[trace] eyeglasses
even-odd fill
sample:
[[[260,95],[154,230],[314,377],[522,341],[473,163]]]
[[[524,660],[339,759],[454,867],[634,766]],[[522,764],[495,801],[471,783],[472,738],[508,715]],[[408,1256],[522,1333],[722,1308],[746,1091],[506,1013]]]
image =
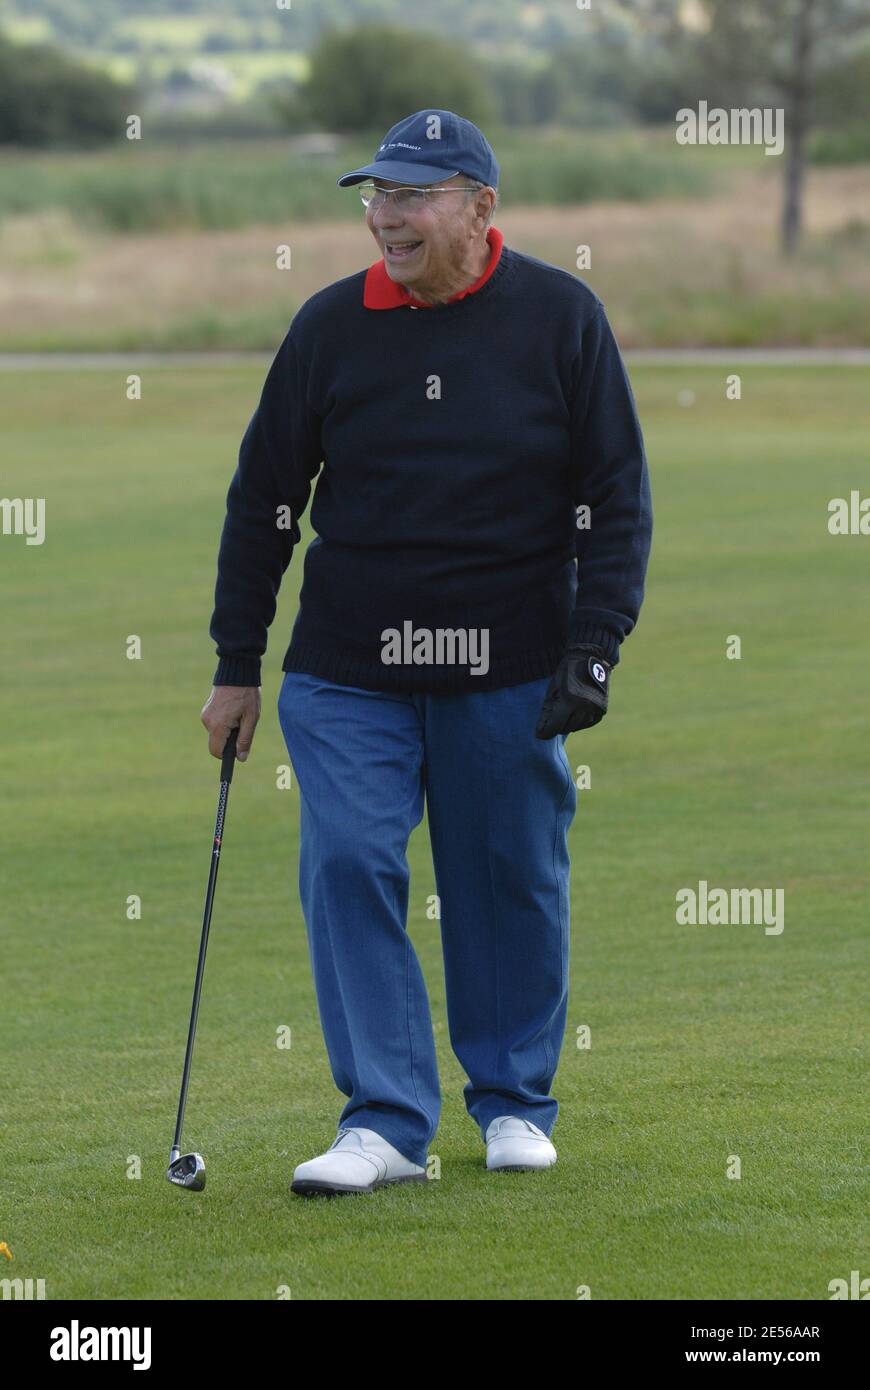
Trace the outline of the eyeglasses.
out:
[[[405,186],[392,189],[377,188],[372,184],[363,183],[358,185],[360,196],[365,207],[379,208],[388,196],[393,196],[395,205],[405,211],[413,211],[421,209],[425,205],[428,195],[435,193],[450,193],[462,191],[475,191],[482,185],[453,186],[445,188],[424,186],[420,187]]]

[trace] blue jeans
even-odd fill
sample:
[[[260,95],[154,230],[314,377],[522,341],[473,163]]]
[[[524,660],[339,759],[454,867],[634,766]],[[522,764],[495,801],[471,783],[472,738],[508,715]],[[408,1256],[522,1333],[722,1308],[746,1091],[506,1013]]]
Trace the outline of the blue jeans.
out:
[[[549,1135],[559,1106],[550,1092],[565,1032],[569,957],[569,864],[567,833],[576,808],[576,791],[564,748],[565,735],[539,741],[534,731],[548,679],[485,692],[426,694],[379,692],[331,683],[315,675],[285,672],[278,703],[280,722],[301,795],[299,886],[323,1034],[336,1086],[348,1098],[338,1124],[372,1128],[412,1162],[423,1165],[440,1116],[441,1098],[429,1004],[421,968],[406,928],[409,886],[406,850],[410,832],[422,820],[425,795],[440,916],[448,1026],[453,1049],[469,1079],[464,1089],[466,1108],[484,1136],[491,1119],[508,1114],[528,1119]]]

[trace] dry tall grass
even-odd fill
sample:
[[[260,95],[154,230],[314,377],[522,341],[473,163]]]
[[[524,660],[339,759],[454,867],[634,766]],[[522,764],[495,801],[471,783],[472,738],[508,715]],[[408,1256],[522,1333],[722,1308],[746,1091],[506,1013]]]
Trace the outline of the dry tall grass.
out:
[[[518,207],[500,211],[497,220],[511,246],[580,274],[602,295],[624,346],[763,343],[870,344],[870,316],[865,312],[870,282],[870,166],[813,170],[808,184],[806,248],[793,262],[783,261],[777,247],[779,170],[735,174],[730,189],[707,200],[663,199],[657,202],[601,203],[568,208]],[[358,226],[330,222],[292,226],[262,225],[215,233],[86,237],[72,221],[58,214],[7,220],[0,228],[0,347],[4,350],[159,347],[273,348],[299,303],[321,286],[368,265],[378,254],[361,215]],[[592,269],[577,271],[574,249],[583,242],[592,246]],[[276,248],[284,242],[292,247],[292,271],[277,271]]]

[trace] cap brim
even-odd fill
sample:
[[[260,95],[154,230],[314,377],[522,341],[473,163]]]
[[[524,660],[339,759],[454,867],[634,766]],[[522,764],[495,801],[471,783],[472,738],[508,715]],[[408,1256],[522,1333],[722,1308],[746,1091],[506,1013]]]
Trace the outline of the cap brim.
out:
[[[349,186],[371,178],[381,178],[407,185],[426,184],[443,181],[462,171],[455,169],[448,169],[414,163],[382,160],[349,172],[341,176],[337,181],[338,186]]]

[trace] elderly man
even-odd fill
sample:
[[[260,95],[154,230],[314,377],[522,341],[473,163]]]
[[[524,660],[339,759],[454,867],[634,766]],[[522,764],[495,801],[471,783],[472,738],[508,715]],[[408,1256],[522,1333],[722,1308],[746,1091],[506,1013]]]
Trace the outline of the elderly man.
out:
[[[643,442],[630,385],[600,299],[576,276],[508,247],[492,220],[499,178],[495,155],[479,128],[449,111],[419,111],[391,128],[372,163],[341,176],[339,186],[358,185],[379,256],[374,265],[319,290],[300,307],[270,369],[229,489],[211,630],[220,660],[203,718],[214,757],[237,725],[239,758],[247,757],[260,711],[260,665],[279,589],[317,473],[298,615],[285,658],[277,712],[300,790],[300,892],[323,1032],[335,1084],[347,1098],[330,1148],[295,1168],[293,1192],[367,1192],[388,1183],[426,1179],[428,1147],[440,1118],[440,1088],[427,992],[408,930],[408,836],[427,810],[439,910],[450,1042],[467,1075],[464,1101],[486,1147],[487,1170],[548,1168],[557,1158],[550,1138],[559,1105],[550,1093],[566,1025],[569,953],[569,831],[577,794],[564,746],[567,733],[596,725],[607,709],[611,670],[639,615],[651,534],[651,503]]]

